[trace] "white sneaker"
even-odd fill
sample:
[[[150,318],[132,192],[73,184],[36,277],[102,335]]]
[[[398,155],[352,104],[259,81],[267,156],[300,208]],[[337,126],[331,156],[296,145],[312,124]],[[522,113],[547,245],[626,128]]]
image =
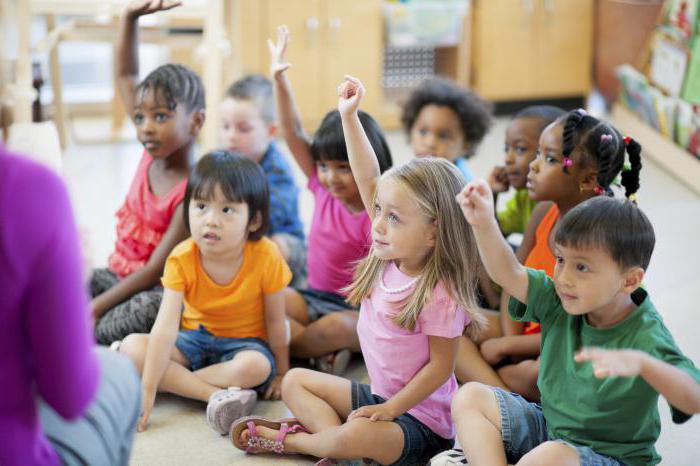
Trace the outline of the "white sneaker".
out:
[[[239,387],[231,387],[217,391],[210,396],[206,412],[206,419],[209,426],[222,435],[228,434],[232,424],[240,418],[251,414],[258,398],[255,391],[250,389],[243,389]]]
[[[468,464],[465,456],[462,449],[450,449],[442,452],[432,458],[429,463],[430,466],[460,466]]]

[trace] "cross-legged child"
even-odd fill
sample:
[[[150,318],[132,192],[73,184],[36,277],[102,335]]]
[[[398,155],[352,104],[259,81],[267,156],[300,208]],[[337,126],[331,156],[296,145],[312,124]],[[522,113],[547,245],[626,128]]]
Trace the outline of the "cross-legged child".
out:
[[[358,332],[371,383],[366,385],[338,377],[302,369],[292,369],[283,382],[283,399],[297,419],[274,423],[257,418],[239,420],[231,430],[235,445],[252,453],[268,450],[340,459],[367,458],[382,464],[424,464],[431,455],[453,442],[454,432],[447,405],[458,386],[453,372],[458,340],[464,331],[477,332],[484,319],[475,309],[477,257],[470,231],[454,200],[465,181],[454,165],[440,158],[415,159],[407,164],[391,169],[382,176],[370,143],[362,128],[357,111],[364,89],[359,81],[349,77],[340,87],[339,107],[351,165],[365,207],[373,220],[371,253],[359,264],[348,300],[361,304]]]
[[[478,181],[467,186],[457,198],[473,229],[482,258],[490,276],[512,296],[509,308],[511,316],[517,320],[541,323],[542,347],[538,386],[542,396],[542,405],[530,403],[519,395],[477,383],[466,384],[453,399],[452,410],[460,439],[468,464],[478,466],[519,465],[636,466],[657,464],[661,459],[654,447],[660,431],[658,399],[660,394],[671,404],[674,422],[683,422],[700,410],[700,371],[681,353],[641,284],[655,244],[654,230],[646,216],[633,202],[600,196],[577,205],[563,217],[554,239],[555,267],[553,279],[543,271],[526,268],[520,264],[500,233],[494,216],[492,194],[486,182]],[[637,173],[623,172],[623,185],[636,184]],[[595,137],[599,143],[606,143],[614,134],[603,131]]]
[[[369,251],[371,220],[364,208],[357,184],[350,168],[340,115],[337,110],[329,112],[323,119],[312,140],[308,140],[303,130],[286,73],[290,65],[284,59],[288,38],[287,26],[280,26],[277,31],[277,43],[268,42],[271,58],[271,69],[280,124],[286,143],[299,166],[308,179],[308,188],[314,196],[314,209],[308,242],[308,283],[306,288],[289,288],[286,292],[286,311],[290,319],[291,329],[291,356],[311,359],[317,369],[338,375],[344,371],[352,352],[358,352],[360,348],[356,329],[358,317],[357,308],[347,302],[345,289],[352,281],[352,272],[357,262],[365,257]],[[377,122],[368,113],[360,112],[360,120],[376,155],[381,173],[391,167],[392,159],[388,145]]]
[[[123,102],[136,127],[138,139],[145,149],[125,201],[117,213],[117,238],[114,251],[109,258],[108,268],[94,270],[90,285],[93,314],[96,321],[95,332],[98,342],[106,345],[120,340],[132,333],[148,333],[155,321],[163,293],[159,280],[167,257],[175,245],[188,237],[182,219],[183,201],[188,173],[194,162],[194,146],[196,138],[204,122],[205,99],[203,86],[198,76],[191,70],[181,65],[170,64],[158,67],[139,83],[137,25],[139,17],[176,6],[180,3],[140,0],[129,4],[122,16],[118,48],[117,81]]]
[[[207,422],[217,433],[226,434],[234,420],[251,412],[258,395],[278,399],[281,380],[289,365],[283,291],[291,279],[291,273],[276,245],[264,236],[269,224],[269,193],[266,179],[259,165],[242,156],[226,151],[217,151],[205,155],[194,168],[189,178],[185,199],[184,221],[192,237],[177,245],[168,258],[163,276],[164,298],[151,334],[130,334],[119,348],[134,361],[142,375],[142,391],[143,407],[139,430],[145,429],[157,392],[163,391],[207,402]]]

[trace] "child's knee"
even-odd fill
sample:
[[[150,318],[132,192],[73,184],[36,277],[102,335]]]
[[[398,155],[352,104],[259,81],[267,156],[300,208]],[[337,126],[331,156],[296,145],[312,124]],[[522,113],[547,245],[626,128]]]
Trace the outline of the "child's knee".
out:
[[[122,342],[119,348],[119,352],[124,354],[131,359],[140,373],[142,373],[144,361],[148,343],[148,334],[129,334]]]
[[[580,463],[577,451],[572,447],[560,442],[548,441],[539,445],[524,456],[521,459],[516,465],[520,466],[580,466]]]
[[[323,324],[319,329],[321,332],[321,338],[333,341],[341,341],[346,339],[350,336],[356,335],[356,321],[342,312],[335,312],[323,317]]]
[[[256,375],[264,380],[268,377],[272,369],[272,366],[268,359],[261,353],[257,351],[243,351],[237,354],[236,354],[232,361],[239,369],[243,370],[252,377]]]
[[[315,371],[310,370],[301,368],[291,368],[285,375],[282,381],[281,389],[283,400],[286,392],[288,394],[293,392],[297,389],[303,386],[304,380],[312,376]]]
[[[451,408],[453,417],[457,417],[466,410],[480,410],[490,403],[496,403],[492,389],[488,386],[477,382],[469,382],[461,387],[453,398]]]

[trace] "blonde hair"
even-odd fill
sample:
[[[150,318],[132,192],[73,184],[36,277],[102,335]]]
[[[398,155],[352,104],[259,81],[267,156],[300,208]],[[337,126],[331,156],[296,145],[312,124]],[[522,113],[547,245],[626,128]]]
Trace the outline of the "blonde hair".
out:
[[[430,300],[433,290],[441,282],[449,295],[472,318],[466,334],[474,336],[482,329],[486,321],[476,304],[476,287],[479,264],[478,252],[472,231],[459,207],[455,197],[465,185],[465,180],[454,165],[445,159],[435,158],[421,158],[391,169],[384,174],[382,178],[391,179],[405,187],[412,193],[421,212],[436,225],[436,238],[434,247],[427,257],[413,293],[402,302],[402,311],[392,319],[396,324],[406,329],[413,330],[424,306]],[[357,306],[363,300],[369,297],[381,276],[388,261],[379,259],[372,248],[367,257],[358,263],[353,281],[347,288],[349,302]]]

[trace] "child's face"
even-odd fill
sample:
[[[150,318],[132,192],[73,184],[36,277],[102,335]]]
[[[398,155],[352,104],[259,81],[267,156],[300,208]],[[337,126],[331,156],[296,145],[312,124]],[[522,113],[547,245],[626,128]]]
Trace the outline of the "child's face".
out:
[[[178,103],[173,111],[169,108],[165,99],[150,89],[143,92],[134,109],[133,121],[136,127],[138,139],[151,156],[156,159],[164,159],[191,142],[196,134],[196,125],[194,119],[194,112],[188,112],[184,104]]]
[[[619,314],[625,309],[619,309],[616,305],[625,294],[630,294],[641,282],[643,271],[639,266],[624,272],[607,251],[600,248],[582,249],[574,249],[556,244],[554,250],[556,261],[553,278],[557,294],[560,298],[563,306],[567,313],[574,315],[590,314],[594,317],[613,318],[614,314]]]
[[[239,203],[229,201],[224,195],[220,187],[216,186],[214,190],[214,195],[212,199],[191,199],[189,207],[189,219],[191,236],[205,257],[225,257],[239,253],[243,247],[249,232],[254,231],[260,226],[259,220],[255,219],[248,224],[249,208],[245,202]]]
[[[530,164],[537,154],[541,125],[540,119],[532,118],[517,118],[511,122],[506,131],[505,150],[506,154],[505,159],[505,164],[509,185],[516,189],[522,189],[526,187],[527,177]]]
[[[412,193],[401,184],[390,178],[383,178],[379,182],[375,204],[372,228],[373,252],[380,259],[397,261],[404,272],[420,273],[426,257],[435,244],[435,225],[421,211]]]
[[[410,142],[412,150],[417,157],[433,156],[447,159],[453,162],[466,153],[468,146],[463,133],[458,115],[450,107],[429,104],[422,107],[410,131]]]
[[[223,100],[221,107],[222,126],[221,131],[221,137],[224,148],[241,154],[257,163],[261,160],[270,144],[276,129],[275,125],[267,123],[261,116],[260,110],[253,100],[234,99],[229,97]]]
[[[356,204],[360,198],[359,190],[355,181],[348,161],[326,160],[321,160],[316,163],[317,171],[317,175],[321,184],[326,188],[333,197],[346,204]]]

